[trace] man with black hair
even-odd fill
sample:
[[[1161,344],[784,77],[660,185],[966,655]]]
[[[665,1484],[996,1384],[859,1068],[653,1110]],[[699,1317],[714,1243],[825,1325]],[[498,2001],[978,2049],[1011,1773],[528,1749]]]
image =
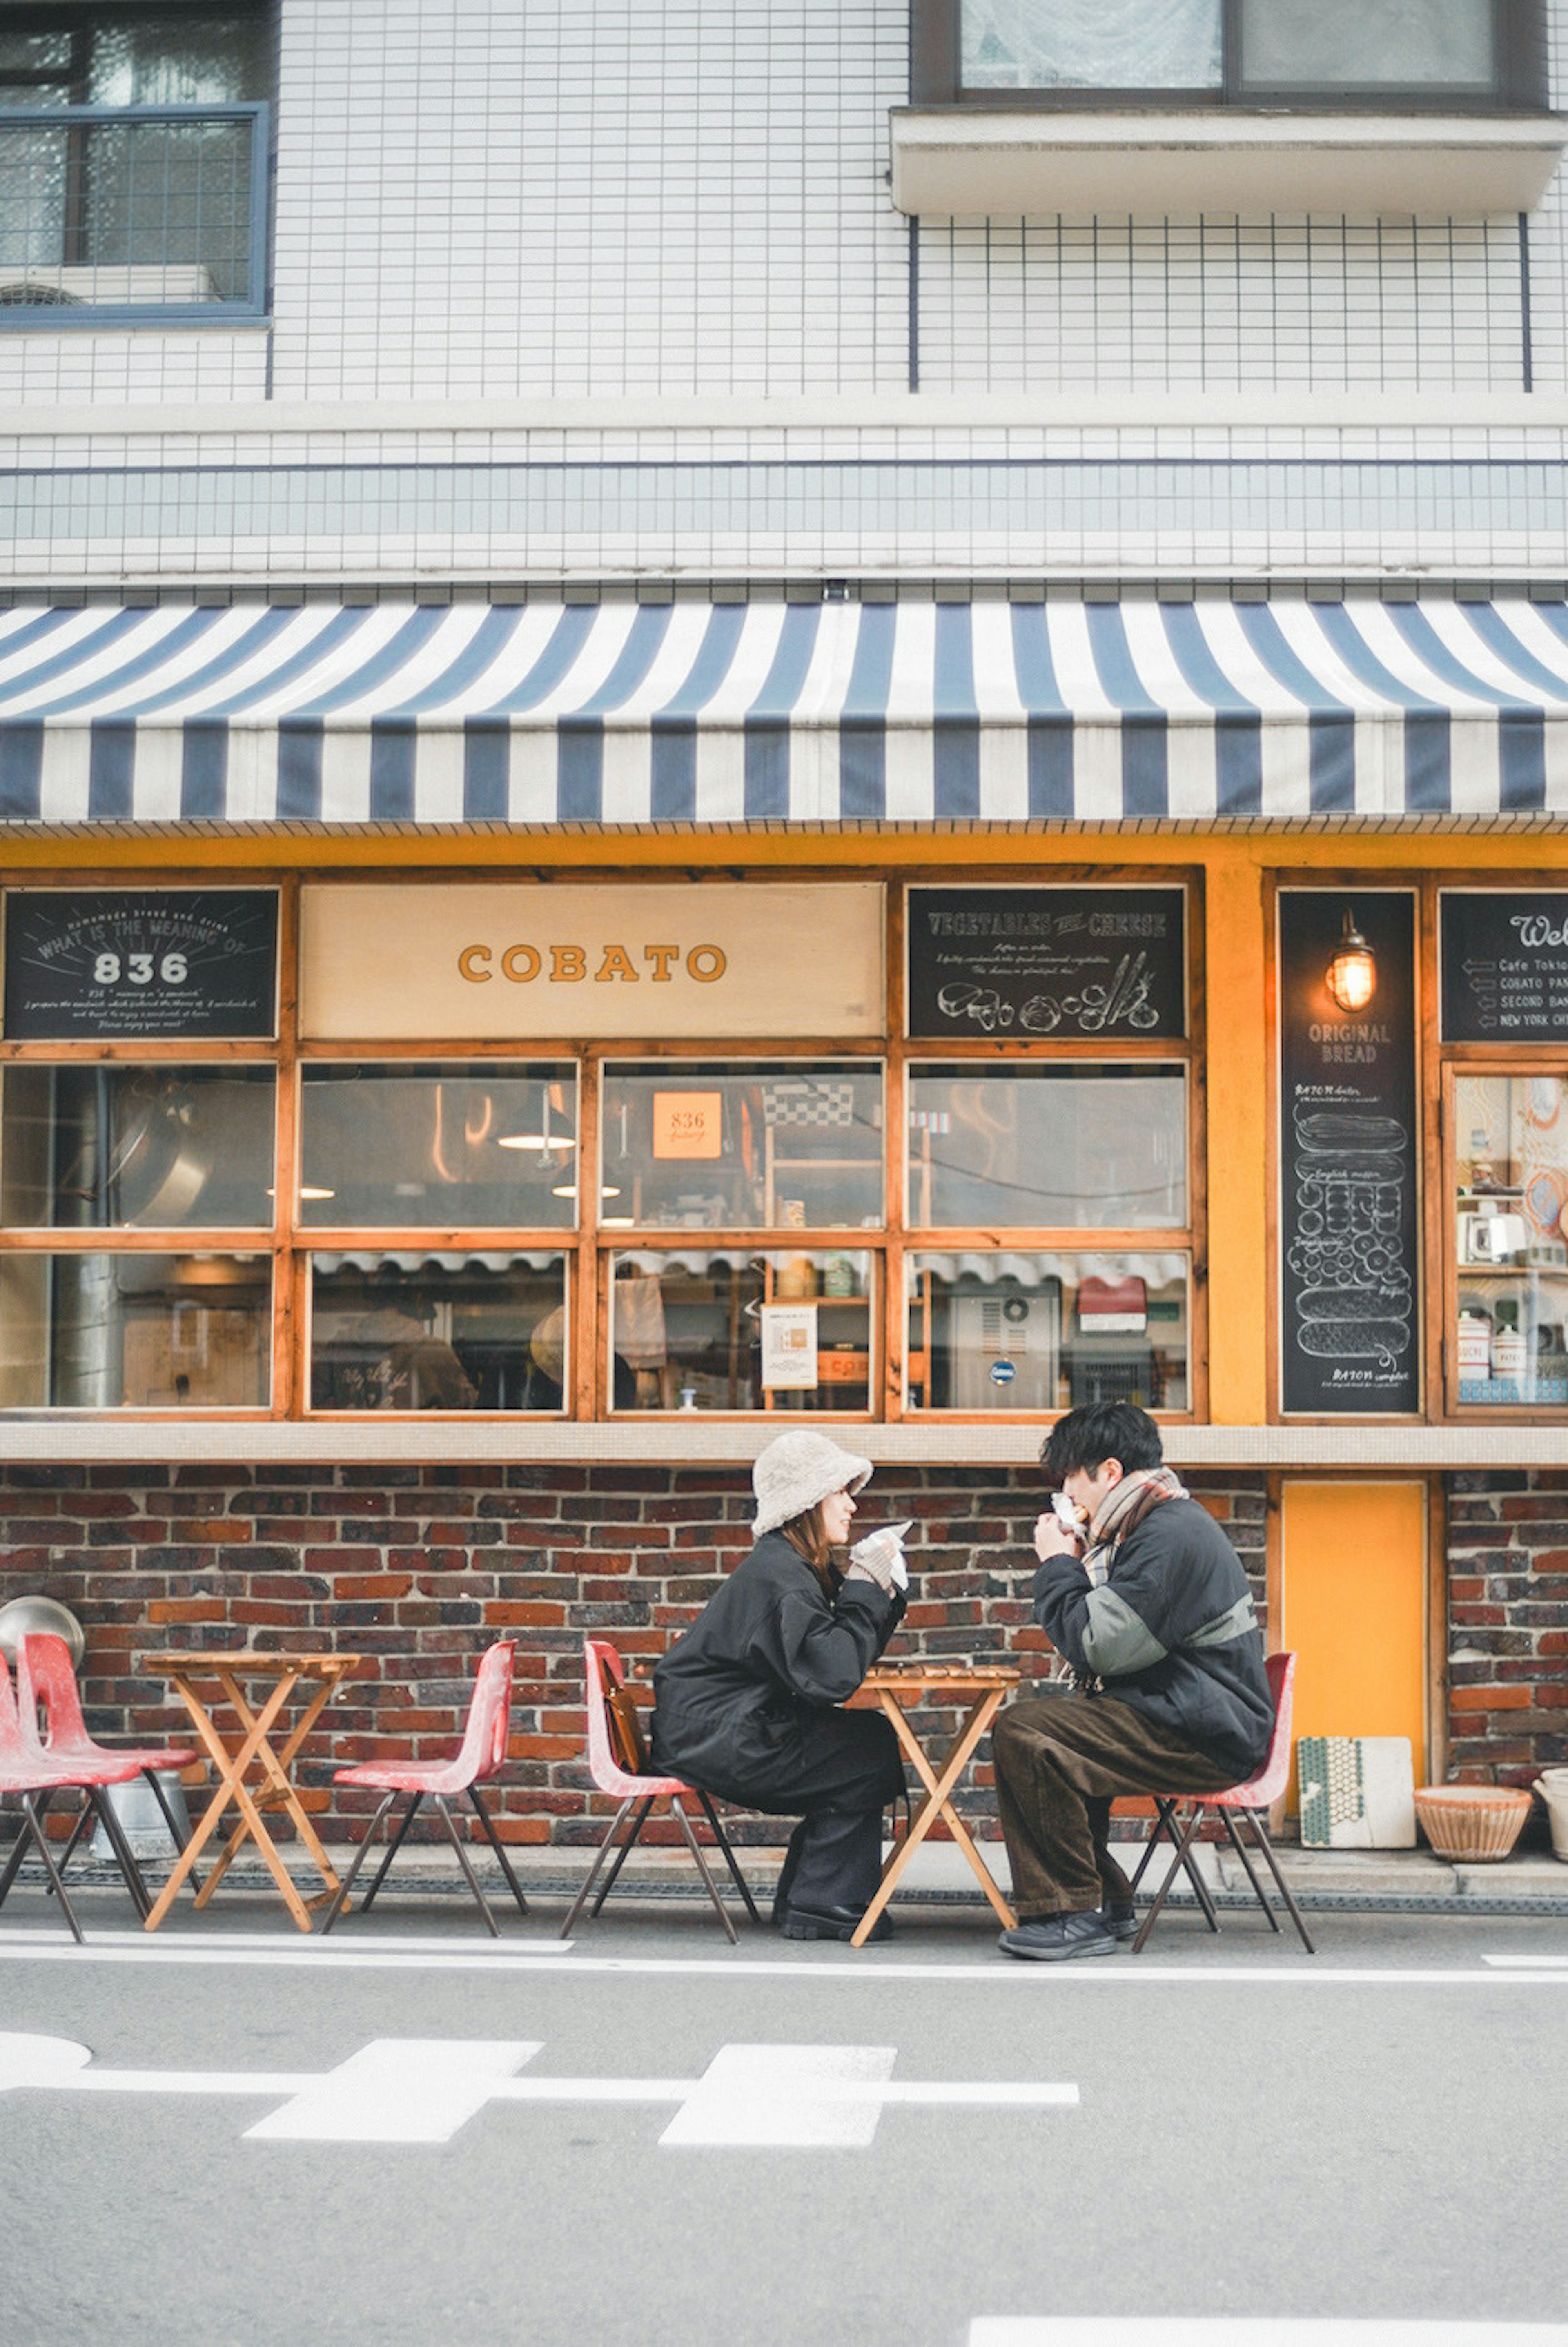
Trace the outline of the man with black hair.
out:
[[[1071,1507],[1041,1513],[1035,1526],[1034,1615],[1072,1670],[1072,1682],[1004,1708],[992,1730],[996,1783],[1020,1924],[999,1940],[1008,1954],[1039,1962],[1108,1953],[1137,1931],[1131,1886],[1108,1850],[1111,1805],[1117,1795],[1216,1791],[1245,1780],[1265,1759],[1274,1726],[1260,1632],[1244,1567],[1216,1523],[1163,1465],[1159,1429],[1143,1410],[1121,1403],[1077,1408],[1054,1426],[1040,1452],[1045,1473]]]

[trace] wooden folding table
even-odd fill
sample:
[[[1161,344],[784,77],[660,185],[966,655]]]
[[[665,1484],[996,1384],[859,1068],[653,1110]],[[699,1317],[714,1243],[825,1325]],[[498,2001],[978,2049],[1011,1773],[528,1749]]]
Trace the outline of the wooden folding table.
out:
[[[143,1665],[170,1680],[187,1706],[198,1735],[219,1771],[219,1785],[146,1920],[146,1930],[157,1930],[228,1809],[236,1808],[240,1816],[194,1903],[203,1909],[244,1842],[252,1838],[299,1929],[312,1930],[310,1909],[335,1895],[340,1881],[294,1789],[291,1769],[311,1730],[342,1680],[360,1666],[359,1655],[243,1651],[159,1652],[144,1655]],[[307,1902],[293,1882],[263,1819],[266,1812],[289,1815],[323,1881],[323,1891]],[[216,1680],[237,1724],[237,1737],[227,1741],[212,1716],[213,1701],[201,1690]],[[302,1690],[303,1706],[282,1747],[273,1746],[273,1731],[290,1701]],[[244,1682],[272,1680],[272,1688],[258,1708],[244,1692]]]
[[[1007,1695],[1020,1683],[1021,1672],[1009,1666],[928,1664],[876,1667],[867,1674],[852,1702],[859,1708],[876,1704],[890,1720],[900,1743],[927,1789],[904,1838],[897,1842],[884,1867],[878,1888],[852,1938],[854,1947],[863,1945],[915,1852],[938,1818],[943,1816],[1005,1929],[1015,1928],[1016,1918],[952,1803],[951,1792]],[[906,1710],[932,1698],[967,1697],[970,1708],[935,1770],[909,1724]]]

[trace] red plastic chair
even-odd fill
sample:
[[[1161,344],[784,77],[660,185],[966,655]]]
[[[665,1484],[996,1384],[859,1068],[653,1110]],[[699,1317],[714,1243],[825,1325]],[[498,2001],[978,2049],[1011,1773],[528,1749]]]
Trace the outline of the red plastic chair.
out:
[[[657,1800],[667,1798],[731,1944],[739,1939],[682,1803],[682,1796],[692,1795],[700,1804],[753,1922],[762,1920],[707,1793],[675,1776],[651,1774],[637,1709],[624,1690],[624,1669],[619,1653],[609,1641],[584,1639],[588,1765],[597,1789],[620,1798],[620,1805],[562,1927],[561,1938],[569,1936],[628,1813],[636,1806],[638,1815],[589,1912],[597,1917]]]
[[[480,1658],[462,1744],[451,1760],[365,1764],[335,1771],[335,1783],[383,1790],[384,1795],[321,1927],[324,1936],[338,1921],[367,1851],[400,1792],[413,1796],[364,1902],[362,1911],[368,1912],[425,1798],[431,1798],[438,1808],[465,1876],[492,1936],[500,1931],[458,1835],[447,1804],[451,1798],[467,1793],[520,1912],[528,1913],[528,1904],[478,1791],[478,1784],[497,1775],[507,1758],[514,1650],[512,1643],[497,1642]]]
[[[1220,1931],[1213,1902],[1191,1862],[1191,1847],[1205,1811],[1218,1814],[1273,1932],[1281,1929],[1238,1830],[1238,1820],[1248,1823],[1307,1952],[1317,1952],[1276,1858],[1266,1829],[1266,1810],[1286,1791],[1289,1770],[1295,1653],[1270,1655],[1266,1666],[1276,1716],[1268,1752],[1261,1769],[1250,1781],[1217,1792],[1155,1796],[1160,1818],[1132,1882],[1135,1891],[1161,1837],[1167,1834],[1176,1850],[1172,1866],[1131,1946],[1134,1955],[1143,1950],[1178,1874],[1184,1867],[1194,1881],[1209,1929]],[[1190,1813],[1178,1830],[1178,1813],[1184,1802],[1192,1803]]]
[[[102,1781],[118,1783],[139,1772],[150,1786],[177,1851],[183,1850],[186,1839],[167,1799],[159,1772],[178,1771],[200,1760],[195,1747],[107,1747],[96,1742],[86,1727],[70,1649],[60,1636],[33,1632],[21,1639],[17,1665],[17,1700],[25,1737],[42,1716],[40,1738],[45,1755],[53,1763],[94,1771],[107,1767],[129,1771]],[[95,1809],[90,1802],[85,1805],[58,1862],[63,1876]],[[201,1881],[193,1871],[191,1881],[199,1891]]]
[[[106,1764],[89,1770],[83,1762],[53,1761],[18,1712],[4,1657],[0,1657],[0,1795],[14,1791],[21,1796],[25,1821],[0,1875],[0,1907],[4,1904],[29,1848],[36,1848],[75,1940],[80,1945],[84,1937],[66,1892],[62,1873],[48,1846],[44,1817],[53,1794],[62,1789],[78,1787],[87,1792],[89,1808],[100,1814],[126,1884],[144,1921],[150,1903],[134,1858],[101,1788],[108,1784],[128,1781],[139,1773],[138,1765]]]

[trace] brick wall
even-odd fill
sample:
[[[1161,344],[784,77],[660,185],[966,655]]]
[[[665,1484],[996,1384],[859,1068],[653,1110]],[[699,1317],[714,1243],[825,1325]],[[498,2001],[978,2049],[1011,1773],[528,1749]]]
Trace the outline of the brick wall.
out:
[[[1451,1481],[1449,1507],[1450,1730],[1450,1772],[1466,1780],[1528,1783],[1542,1767],[1568,1762],[1568,1472],[1457,1474]]]
[[[375,1806],[374,1797],[333,1793],[330,1768],[388,1754],[450,1748],[479,1650],[497,1635],[518,1643],[511,1762],[498,1805],[509,1840],[571,1844],[596,1840],[610,1805],[589,1795],[581,1757],[581,1635],[603,1631],[643,1673],[749,1547],[750,1493],[744,1474],[654,1468],[12,1469],[0,1472],[0,1597],[38,1591],[69,1604],[87,1631],[84,1688],[90,1725],[103,1736],[174,1737],[187,1725],[162,1682],[137,1669],[149,1646],[290,1645],[361,1651],[371,1669],[340,1694],[303,1777],[309,1806],[336,1820]],[[1029,1619],[1029,1532],[1041,1501],[1038,1477],[984,1471],[880,1471],[875,1487],[876,1518],[914,1517],[915,1597],[893,1653],[1019,1660],[1031,1675],[1045,1668],[1049,1648]],[[1194,1479],[1246,1560],[1262,1603],[1266,1505],[1261,1478]],[[982,1825],[993,1813],[989,1768],[973,1773],[962,1803]],[[753,1818],[739,1821],[740,1840],[777,1840],[778,1827]]]

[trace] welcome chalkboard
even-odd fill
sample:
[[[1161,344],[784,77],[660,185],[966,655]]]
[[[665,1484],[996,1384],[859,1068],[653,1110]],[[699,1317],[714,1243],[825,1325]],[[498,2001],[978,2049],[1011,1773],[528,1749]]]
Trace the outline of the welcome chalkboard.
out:
[[[1411,1413],[1419,1408],[1418,1186],[1419,1123],[1415,1048],[1415,902],[1410,894],[1284,891],[1278,900],[1281,1101],[1282,1402],[1285,1411],[1328,1415]],[[1348,1015],[1331,999],[1325,980],[1348,907],[1376,956],[1377,989],[1366,1010]]]
[[[8,891],[5,902],[5,1034],[9,1040],[270,1038],[276,1030],[278,897],[273,889]]]
[[[1562,1043],[1568,1039],[1568,891],[1443,891],[1440,900],[1442,1040],[1452,1042]]]
[[[1184,1036],[1186,1028],[1185,892],[1179,888],[1020,887],[910,888],[907,904],[908,1031],[912,1038],[948,1040],[958,1035],[1012,1034],[1021,1040]]]

